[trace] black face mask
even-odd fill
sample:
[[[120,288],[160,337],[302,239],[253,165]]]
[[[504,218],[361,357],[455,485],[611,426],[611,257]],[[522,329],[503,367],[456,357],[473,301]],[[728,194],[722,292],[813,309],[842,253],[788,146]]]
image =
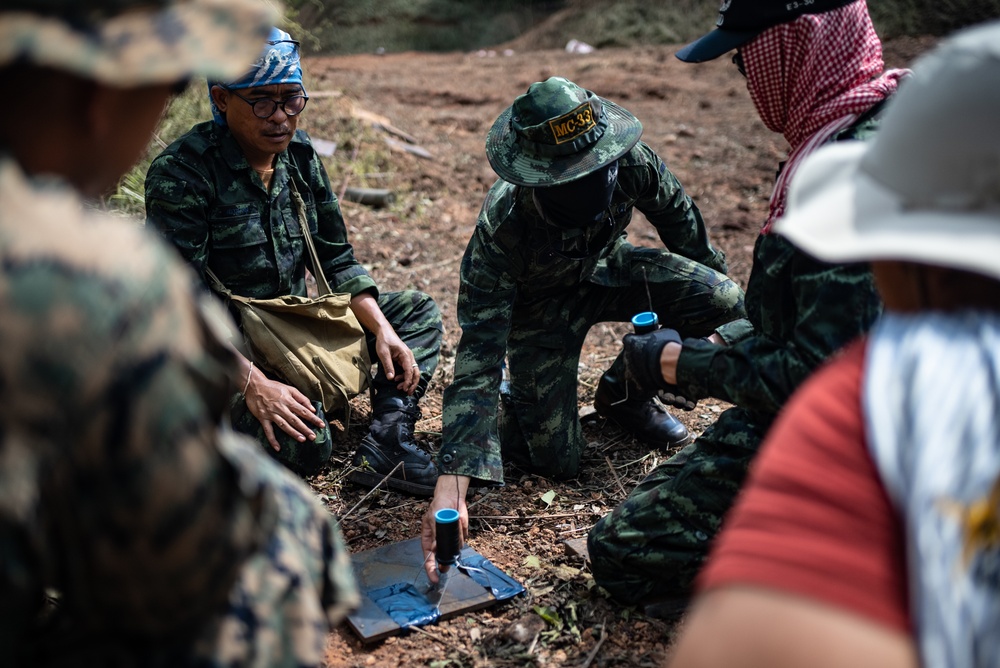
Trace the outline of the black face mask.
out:
[[[597,171],[565,184],[551,187],[534,189],[534,194],[546,219],[553,224],[567,228],[582,228],[601,221],[611,202],[617,180],[618,167],[617,161]]]

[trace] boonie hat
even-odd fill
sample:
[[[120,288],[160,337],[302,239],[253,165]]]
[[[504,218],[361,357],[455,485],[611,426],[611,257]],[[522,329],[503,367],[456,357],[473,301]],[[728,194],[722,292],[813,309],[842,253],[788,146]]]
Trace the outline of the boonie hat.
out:
[[[1000,52],[1000,20],[958,33],[915,63],[913,75],[890,100],[879,131],[870,142],[843,142],[822,148],[805,160],[791,183],[787,215],[775,223],[775,230],[809,253],[826,261],[904,260],[971,271],[1000,279]]]
[[[643,128],[638,119],[623,108],[564,78],[552,77],[543,82],[535,82],[498,117],[487,136],[486,149],[487,158],[495,172],[504,180],[517,185],[532,187],[548,187],[573,181],[613,162],[629,151],[638,142]]]
[[[722,0],[716,25],[716,29],[678,51],[675,56],[685,62],[697,63],[714,59],[746,43],[770,27],[791,21],[804,14],[820,14],[861,0]]]
[[[175,82],[196,75],[225,79],[241,74],[257,55],[270,27],[278,18],[273,7],[260,0],[3,0],[0,10],[0,66],[20,60],[73,73],[102,83],[124,87]]]

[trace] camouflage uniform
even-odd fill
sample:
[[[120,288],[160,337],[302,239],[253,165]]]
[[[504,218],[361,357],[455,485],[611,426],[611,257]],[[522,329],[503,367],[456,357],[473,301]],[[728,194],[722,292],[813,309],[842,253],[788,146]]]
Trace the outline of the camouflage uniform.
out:
[[[802,381],[830,355],[868,330],[882,310],[868,264],[829,264],[813,259],[776,234],[764,234],[757,238],[746,298],[749,320],[732,322],[717,329],[729,345],[725,348],[701,341],[685,341],[677,369],[679,390],[691,398],[715,397],[734,404],[693,443],[656,469],[610,514],[601,519],[590,531],[587,543],[596,581],[624,603],[687,598],[714,535],[742,484],[749,465],[775,416]],[[835,139],[866,139],[877,129],[878,118],[870,118],[839,134]]]
[[[641,141],[618,160],[618,182],[602,224],[570,229],[548,223],[534,204],[532,190],[499,180],[487,196],[461,266],[458,316],[463,333],[458,349],[453,383],[444,392],[444,437],[438,460],[440,471],[494,483],[502,482],[502,454],[520,460],[542,475],[568,479],[576,475],[585,442],[577,415],[577,376],[580,351],[589,328],[599,321],[628,321],[635,313],[650,309],[649,294],[662,322],[691,336],[709,335],[717,325],[744,316],[742,291],[726,276],[724,255],[711,246],[700,212],[662,160]],[[670,250],[632,247],[625,238],[634,207],[645,215]],[[498,417],[502,366],[506,355],[509,366],[510,390]],[[620,359],[613,364],[607,376],[620,376]]]
[[[0,655],[15,665],[110,665],[320,665],[326,632],[358,599],[346,551],[332,517],[304,485],[235,434],[218,426],[235,361],[213,330],[225,313],[199,297],[190,274],[176,263],[171,252],[139,228],[82,214],[80,200],[56,183],[29,182],[10,157],[0,156],[0,384],[5,389],[0,407],[0,619]],[[57,590],[60,602],[50,616],[41,616],[46,590]]]
[[[147,222],[159,229],[204,279],[207,267],[235,294],[260,298],[306,294],[305,273],[308,256],[288,184],[292,178],[306,205],[306,216],[326,278],[334,290],[355,295],[366,291],[376,295],[379,307],[402,341],[411,349],[420,368],[420,381],[414,397],[422,396],[436,368],[443,329],[438,308],[430,296],[418,291],[379,293],[376,284],[354,257],[340,208],[324,168],[306,133],[297,131],[287,150],[276,157],[270,192],[265,191],[261,179],[249,165],[229,129],[209,121],[198,125],[171,145],[151,164],[146,181]],[[300,443],[276,429],[283,449],[276,454],[265,440],[261,426],[239,394],[232,401],[234,426],[257,437],[260,443],[289,467],[302,473],[313,473],[328,460],[332,447],[328,429],[322,430],[315,442]],[[403,395],[380,367],[371,384],[376,395]],[[369,332],[367,338],[373,361],[375,337]]]

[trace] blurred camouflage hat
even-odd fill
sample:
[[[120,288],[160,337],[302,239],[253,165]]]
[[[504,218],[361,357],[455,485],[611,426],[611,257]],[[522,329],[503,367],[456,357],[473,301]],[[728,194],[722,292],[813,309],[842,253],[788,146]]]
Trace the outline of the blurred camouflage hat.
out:
[[[716,25],[716,29],[678,51],[675,56],[685,62],[698,63],[714,59],[741,46],[771,27],[792,21],[804,14],[820,14],[861,0],[722,0]]]
[[[274,6],[262,0],[3,0],[0,10],[0,66],[19,61],[66,71],[111,85],[126,87],[146,84],[175,82],[195,75],[227,78],[241,74],[257,55],[270,27],[278,17]]]
[[[638,142],[643,128],[638,119],[626,110],[561,77],[553,77],[543,82],[536,82],[497,118],[487,136],[486,153],[491,166],[501,178],[513,184],[532,187],[554,186],[575,180],[613,162],[629,151]]]

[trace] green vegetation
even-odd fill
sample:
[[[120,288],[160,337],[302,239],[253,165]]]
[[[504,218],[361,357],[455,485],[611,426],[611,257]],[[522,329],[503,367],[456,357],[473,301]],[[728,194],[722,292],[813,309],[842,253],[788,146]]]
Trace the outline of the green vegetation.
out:
[[[349,183],[355,187],[379,187],[384,184],[380,178],[392,172],[392,159],[382,133],[352,117],[350,100],[315,96],[310,100],[308,113],[303,115],[299,127],[314,135],[316,127],[321,129],[319,136],[338,142],[336,158],[323,158],[332,183]],[[131,218],[145,218],[144,192],[145,176],[151,162],[165,148],[197,123],[212,119],[205,80],[197,80],[169,104],[144,155],[120,181],[115,191],[106,198],[105,206]],[[304,72],[306,88],[310,88],[309,72]]]
[[[543,29],[532,42],[534,48],[560,48],[572,37],[600,47],[676,43],[695,38],[713,26],[718,0],[671,0],[663,3],[646,0],[406,0],[289,0],[290,16],[297,26],[308,26],[301,38],[309,51],[337,54],[384,51],[394,52],[410,50],[431,51],[472,50],[503,44],[550,18],[554,24]],[[1000,0],[869,0],[869,8],[881,36],[889,38],[907,35],[944,35],[960,27],[1000,16]]]
[[[1000,0],[869,0],[869,9],[880,35],[887,38],[910,35],[945,35],[965,26],[1000,17]]]
[[[372,52],[381,49],[392,52],[411,50],[426,51],[469,50],[492,46],[514,38],[567,3],[535,0],[289,0],[290,14],[295,23],[309,28],[309,37],[302,42],[308,51],[338,54]]]
[[[151,162],[167,145],[186,132],[196,123],[211,118],[206,81],[194,81],[183,94],[178,96],[169,104],[149,145],[144,156],[140,160],[120,181],[115,192],[108,197],[106,203],[109,207],[131,216],[144,217],[144,183],[146,173]]]

